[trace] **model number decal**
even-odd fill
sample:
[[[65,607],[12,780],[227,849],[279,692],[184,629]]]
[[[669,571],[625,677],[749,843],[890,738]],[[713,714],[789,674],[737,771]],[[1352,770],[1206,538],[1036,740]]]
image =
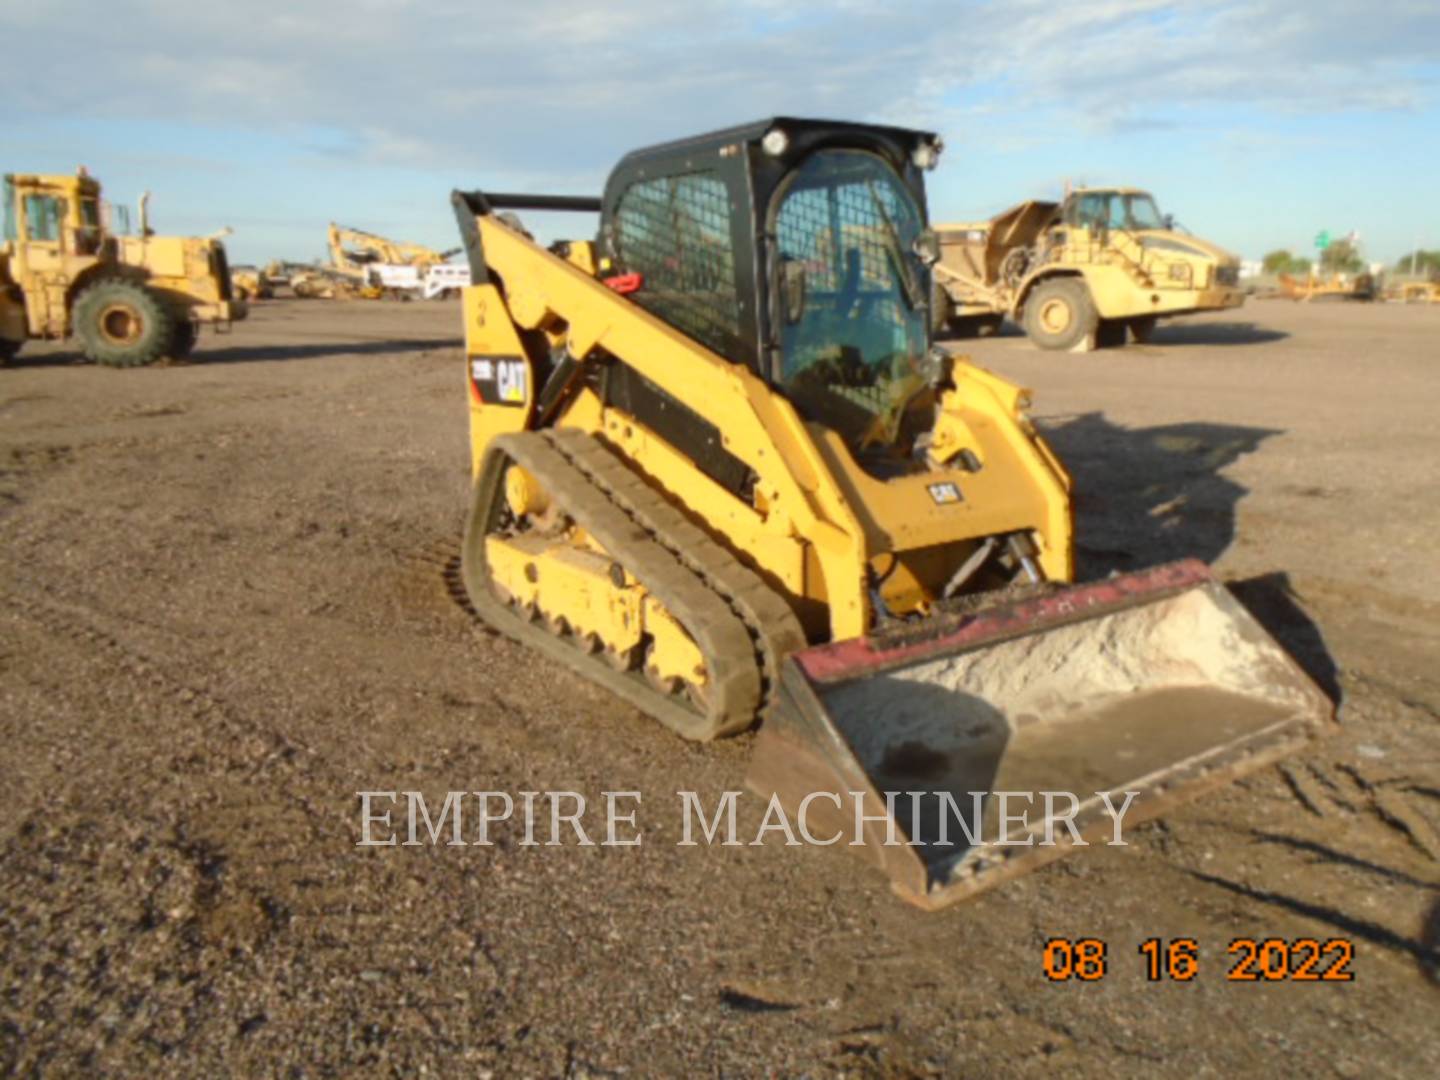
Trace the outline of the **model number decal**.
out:
[[[928,490],[933,501],[938,505],[956,504],[963,501],[963,497],[957,484],[950,482],[941,482],[928,485]]]
[[[481,401],[487,404],[524,405],[528,399],[528,365],[522,357],[478,356],[471,358],[471,377]]]

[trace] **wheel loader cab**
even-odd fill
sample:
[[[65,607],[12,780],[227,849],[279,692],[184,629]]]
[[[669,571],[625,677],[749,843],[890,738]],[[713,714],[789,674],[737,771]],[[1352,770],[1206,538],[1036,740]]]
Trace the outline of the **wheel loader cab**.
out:
[[[10,174],[4,179],[5,245],[0,277],[5,295],[0,300],[0,361],[14,355],[25,340],[78,338],[85,355],[94,362],[127,367],[151,363],[164,357],[184,357],[194,348],[201,323],[229,323],[245,316],[244,305],[232,301],[223,245],[213,238],[159,236],[144,226],[139,236],[115,236],[105,229],[100,183],[82,168],[74,175]]]
[[[100,249],[104,236],[101,224],[99,184],[90,176],[24,176],[6,175],[4,183],[5,217],[4,235],[7,241],[55,254],[95,255]]]

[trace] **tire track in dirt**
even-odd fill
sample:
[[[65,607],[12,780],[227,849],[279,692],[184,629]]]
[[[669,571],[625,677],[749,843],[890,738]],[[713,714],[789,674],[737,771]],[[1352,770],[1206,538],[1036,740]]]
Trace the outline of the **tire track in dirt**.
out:
[[[88,987],[118,1001],[133,999],[136,978],[151,991],[169,979],[162,967],[170,963],[198,988],[166,994],[164,1008],[121,1010],[106,1019],[107,1045],[145,1044],[167,1055],[191,1044],[215,1011],[203,1007],[222,983],[255,956],[280,954],[286,962],[353,979],[357,962],[368,971],[406,971],[411,941],[389,932],[394,912],[380,898],[407,889],[403,865],[355,856],[351,795],[342,811],[333,796],[355,790],[353,779],[277,726],[259,721],[215,694],[204,671],[181,676],[126,644],[92,618],[56,597],[6,590],[6,607],[52,640],[138,691],[136,701],[149,704],[142,726],[170,757],[168,770],[126,770],[103,785],[57,794],[25,813],[3,845],[6,895],[24,899],[4,907],[7,944],[0,965],[15,972],[55,971],[71,976],[32,987],[31,1005],[54,1012],[68,1000],[77,962],[89,968]],[[74,919],[40,922],[45,907],[75,910],[75,897],[90,897],[82,906],[117,914],[94,935],[78,924],[57,938],[55,930]],[[360,1025],[350,1044],[358,1056],[377,1046],[383,1027]],[[408,995],[417,1009],[449,1005],[417,984]],[[69,699],[83,708],[87,696],[81,691]],[[82,1055],[74,1064],[102,1062]]]

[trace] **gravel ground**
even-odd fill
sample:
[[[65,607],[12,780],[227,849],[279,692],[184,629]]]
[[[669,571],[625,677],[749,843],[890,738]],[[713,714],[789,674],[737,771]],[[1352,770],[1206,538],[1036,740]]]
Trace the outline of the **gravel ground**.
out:
[[[0,819],[0,1067],[17,1074],[283,1075],[1028,1074],[1131,1074],[1178,1067],[1197,1074],[1440,1075],[1434,967],[1440,957],[1440,567],[1432,541],[1440,530],[1440,308],[1269,303],[1162,327],[1153,345],[1081,356],[1041,354],[1013,334],[955,346],[1036,391],[1036,415],[1075,475],[1083,576],[1194,555],[1210,561],[1343,704],[1341,733],[1299,757],[1133,831],[1129,848],[1094,847],[939,915],[904,906],[875,874],[841,852],[780,845],[680,848],[679,789],[711,802],[742,782],[751,736],[704,748],[683,744],[623,704],[471,622],[447,582],[468,489],[457,305],[274,301],[226,337],[205,336],[192,364],[133,371],[95,369],[59,347],[29,347],[0,381],[0,769],[12,810]],[[526,846],[516,824],[495,825],[492,846],[360,847],[360,791],[559,791],[642,791],[637,847]],[[1227,945],[1235,937],[1353,941],[1353,983],[1229,982]],[[1041,951],[1053,937],[1103,939],[1109,968],[1100,981],[1047,981]],[[1192,982],[1146,981],[1140,942],[1189,936],[1199,942],[1200,972]],[[740,800],[741,837],[754,835],[763,806]]]

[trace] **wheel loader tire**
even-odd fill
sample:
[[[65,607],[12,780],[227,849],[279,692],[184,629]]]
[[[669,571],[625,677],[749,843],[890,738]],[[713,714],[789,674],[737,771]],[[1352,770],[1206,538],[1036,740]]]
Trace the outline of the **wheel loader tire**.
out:
[[[1096,331],[1099,319],[1087,288],[1082,280],[1074,278],[1054,278],[1038,284],[1025,300],[1023,322],[1027,336],[1039,347],[1052,350],[1070,350]]]
[[[1131,319],[1128,325],[1131,338],[1138,344],[1149,344],[1153,339],[1154,332],[1158,322],[1155,316]]]
[[[1127,326],[1123,321],[1115,320],[1100,320],[1095,333],[1096,348],[1119,348],[1125,346]]]
[[[81,293],[74,306],[74,324],[86,356],[94,362],[113,367],[133,367],[151,364],[165,357],[170,351],[175,336],[175,316],[168,306],[151,290],[136,282],[111,279],[92,284]]]
[[[177,321],[170,349],[170,356],[175,359],[182,359],[189,356],[197,343],[199,334],[199,328],[197,324],[187,318],[183,318]]]

